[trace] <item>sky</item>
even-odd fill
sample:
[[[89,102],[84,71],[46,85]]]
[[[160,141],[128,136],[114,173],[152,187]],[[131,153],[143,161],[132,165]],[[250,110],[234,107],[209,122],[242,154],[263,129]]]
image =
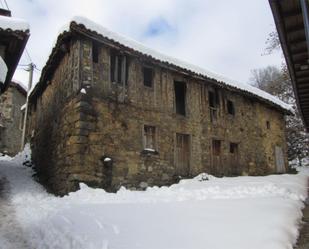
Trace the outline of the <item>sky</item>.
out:
[[[34,76],[34,84],[39,80],[40,70],[44,67],[60,29],[74,16],[79,15],[84,16],[96,22],[109,29],[134,39],[149,47],[166,54],[202,67],[208,70],[239,82],[248,83],[253,69],[265,67],[269,65],[280,66],[283,59],[279,51],[269,55],[265,55],[266,40],[270,32],[276,30],[268,0],[235,0],[231,1],[221,0],[95,0],[7,0],[8,6],[12,12],[12,16],[24,19],[29,22],[31,35],[27,45],[27,50],[30,56],[24,53],[14,77],[26,85],[28,81],[28,74],[22,65],[28,64],[31,60],[37,67]]]

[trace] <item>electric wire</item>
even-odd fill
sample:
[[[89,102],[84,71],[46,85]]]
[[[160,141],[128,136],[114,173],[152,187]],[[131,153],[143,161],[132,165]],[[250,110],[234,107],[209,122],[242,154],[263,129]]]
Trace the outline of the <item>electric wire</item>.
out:
[[[8,5],[6,1],[7,0],[4,0],[4,2],[7,8],[7,10],[10,10]]]

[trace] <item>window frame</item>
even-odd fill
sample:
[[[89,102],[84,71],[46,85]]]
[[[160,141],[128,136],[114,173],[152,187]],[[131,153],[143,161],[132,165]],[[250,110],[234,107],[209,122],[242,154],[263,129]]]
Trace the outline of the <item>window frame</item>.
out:
[[[99,44],[96,42],[92,42],[92,61],[94,64],[98,64],[99,62],[99,57],[100,51]]]
[[[226,104],[227,106],[227,113],[232,116],[235,116],[235,105],[233,101],[229,99],[228,99]]]
[[[187,83],[184,81],[174,80],[174,103],[175,107],[174,110],[176,114],[181,116],[185,117],[188,115],[187,104]],[[180,97],[177,98],[177,96],[179,96],[179,94],[177,95],[176,93],[176,85],[180,85],[182,84],[183,86],[183,101],[180,101],[179,99]],[[179,104],[180,102],[182,103],[182,107],[180,108]],[[178,89],[180,89],[180,87],[177,88]]]
[[[128,56],[115,49],[111,49],[110,52],[110,78],[110,82],[118,85],[127,86],[128,84],[128,79],[129,75],[128,73],[129,69]]]
[[[154,82],[154,68],[150,66],[144,65],[142,67],[143,81],[143,85],[148,88],[153,88]],[[151,74],[150,72],[151,78],[151,82],[147,82],[150,83],[150,86],[149,84],[145,84],[145,71],[147,70],[151,70]]]
[[[229,153],[235,155],[239,154],[238,153],[239,148],[239,144],[238,143],[230,142],[229,145]]]
[[[149,151],[153,150],[154,152],[158,151],[157,142],[157,136],[158,130],[156,126],[152,125],[144,124],[143,127],[143,146],[143,150],[145,151],[149,150]],[[153,141],[152,142],[152,149],[149,145],[148,147],[147,137],[148,138],[146,129],[151,129],[153,130],[151,135],[150,135]]]
[[[266,123],[266,127],[269,131],[271,129],[271,125],[269,120],[267,120]]]
[[[222,141],[218,139],[212,139],[212,155],[215,156],[221,156],[222,148],[221,150],[222,145]]]

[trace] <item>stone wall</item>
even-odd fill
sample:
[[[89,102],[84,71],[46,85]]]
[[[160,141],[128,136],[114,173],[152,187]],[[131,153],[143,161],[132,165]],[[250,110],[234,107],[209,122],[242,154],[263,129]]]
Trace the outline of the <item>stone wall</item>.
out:
[[[70,43],[70,52],[65,54],[59,63],[56,70],[51,78],[46,82],[47,86],[43,94],[35,99],[31,99],[28,130],[28,138],[31,142],[32,150],[32,156],[39,178],[47,187],[50,190],[57,193],[65,193],[70,190],[76,188],[74,181],[68,180],[77,164],[80,169],[81,162],[80,157],[76,152],[81,152],[76,144],[72,142],[72,138],[79,136],[78,129],[75,124],[80,120],[80,116],[78,94],[80,87],[80,42],[73,39]]]
[[[122,185],[133,188],[144,188],[150,185],[160,185],[171,184],[178,180],[179,172],[175,166],[176,144],[176,133],[189,135],[190,145],[189,155],[190,159],[188,173],[181,177],[191,177],[203,172],[220,176],[227,175],[262,175],[276,172],[274,150],[274,146],[280,146],[286,151],[284,115],[271,107],[232,91],[217,88],[219,98],[217,112],[218,116],[216,121],[211,121],[208,95],[208,91],[215,88],[213,82],[200,81],[136,57],[128,56],[129,65],[128,81],[127,85],[112,83],[110,79],[110,47],[99,45],[98,62],[92,61],[92,42],[84,38],[71,44],[70,53],[64,56],[47,88],[37,102],[35,111],[33,106],[31,129],[35,130],[32,141],[35,163],[51,190],[59,194],[64,194],[77,188],[77,183],[82,181],[92,186],[102,187],[108,190],[116,190]],[[175,113],[174,80],[186,82],[186,116]],[[154,126],[156,130],[156,152],[144,151],[143,134],[144,125]],[[154,70],[153,87],[144,87],[142,69],[143,65],[151,66]],[[215,155],[212,146],[212,140],[220,140],[221,146],[220,155]],[[234,101],[235,115],[227,114],[227,100]],[[231,153],[230,143],[237,144],[237,164],[235,164],[235,155]],[[110,158],[111,162],[105,162],[104,158]],[[81,87],[85,89],[85,93],[80,92]],[[61,96],[58,102],[56,96]],[[270,127],[266,128],[268,120]]]
[[[26,100],[26,96],[17,89],[15,85],[10,84],[8,89],[0,97],[0,116],[1,114],[0,121],[0,152],[12,156],[16,154],[20,151],[21,145],[22,125],[21,127],[22,117],[21,107],[25,104]]]

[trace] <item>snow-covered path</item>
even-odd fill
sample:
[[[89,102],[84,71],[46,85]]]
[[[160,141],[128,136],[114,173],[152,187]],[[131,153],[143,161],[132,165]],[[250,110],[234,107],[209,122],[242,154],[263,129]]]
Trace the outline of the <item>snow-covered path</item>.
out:
[[[50,249],[182,249],[292,249],[298,235],[298,229],[302,216],[303,202],[307,195],[308,172],[304,172],[297,175],[276,175],[264,177],[248,177],[218,178],[203,174],[191,180],[184,180],[177,184],[167,187],[157,187],[149,188],[145,191],[132,191],[122,188],[116,193],[107,193],[103,190],[90,188],[81,183],[81,190],[61,198],[47,193],[42,186],[32,179],[32,169],[21,166],[23,154],[13,159],[0,160],[0,174],[6,178],[10,189],[9,194],[10,204],[2,210],[10,209],[9,213],[15,213],[17,222],[13,223],[12,230],[27,237],[29,248]],[[0,231],[1,235],[8,231],[4,225]],[[22,242],[24,237],[22,236],[12,243]],[[4,239],[0,235],[0,246]],[[2,249],[18,248],[10,246]]]
[[[26,237],[17,220],[16,219],[15,210],[10,201],[8,197],[10,196],[9,190],[9,186],[6,179],[0,176],[0,243],[0,249],[25,249],[30,248],[27,242]]]

